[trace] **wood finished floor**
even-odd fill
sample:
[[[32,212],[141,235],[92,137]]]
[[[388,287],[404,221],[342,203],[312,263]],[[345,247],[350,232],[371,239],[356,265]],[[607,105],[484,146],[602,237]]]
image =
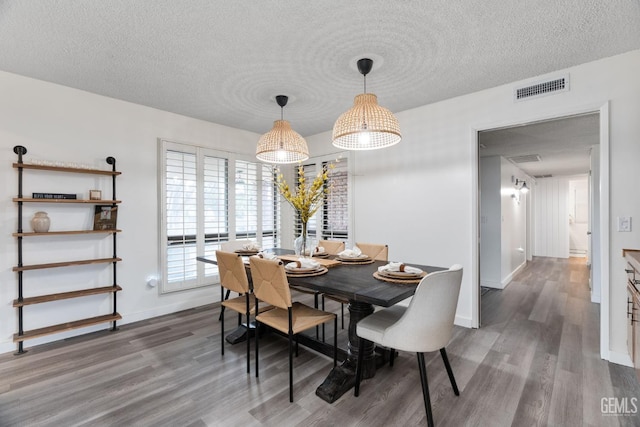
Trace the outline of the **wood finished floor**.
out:
[[[0,426],[402,426],[427,425],[415,355],[402,352],[393,369],[382,367],[374,378],[363,382],[359,399],[348,393],[331,405],[315,396],[315,390],[331,368],[331,360],[301,347],[299,357],[294,359],[295,403],[288,402],[288,368],[286,340],[269,334],[261,340],[260,379],[245,373],[245,345],[225,346],[225,356],[220,357],[219,307],[208,306],[123,326],[117,333],[100,332],[29,349],[26,355],[17,357],[10,354],[0,355]],[[462,395],[454,397],[438,352],[427,355],[427,367],[436,426],[640,426],[640,416],[602,416],[600,403],[602,397],[640,397],[640,388],[633,369],[607,363],[599,358],[599,305],[590,303],[586,268],[582,259],[535,258],[504,291],[489,291],[482,296],[483,327],[475,330],[457,327],[447,351]],[[227,314],[227,329],[234,325],[235,315]],[[346,342],[346,330],[339,332],[339,341]],[[326,328],[330,339],[332,326]]]

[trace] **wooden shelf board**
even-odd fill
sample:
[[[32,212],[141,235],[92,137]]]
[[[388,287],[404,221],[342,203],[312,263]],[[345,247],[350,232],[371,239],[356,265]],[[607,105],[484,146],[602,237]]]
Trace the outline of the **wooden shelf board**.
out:
[[[117,204],[121,203],[121,200],[96,200],[74,199],[42,199],[26,198],[13,198],[13,202],[36,203],[49,203],[78,204],[107,205]]]
[[[18,168],[22,167],[23,169],[44,170],[53,171],[74,173],[91,174],[103,175],[116,176],[122,173],[118,171],[111,171],[95,169],[77,168],[67,167],[51,166],[41,165],[12,163],[14,168]]]
[[[15,334],[13,336],[13,341],[18,342],[61,332],[90,326],[119,320],[123,317],[118,313],[111,314],[94,317],[41,328],[28,331],[24,331],[23,335]]]
[[[48,302],[61,300],[93,295],[103,294],[121,291],[123,289],[117,285],[115,286],[111,286],[94,288],[60,293],[44,295],[33,297],[23,298],[22,302],[17,299],[13,301],[13,307],[17,307]]]
[[[13,233],[14,238],[15,237],[44,236],[59,235],[69,235],[92,234],[110,234],[119,233],[122,231],[119,229],[111,229],[109,230],[80,230],[58,231],[53,231],[37,233],[35,232],[31,232]]]
[[[118,262],[123,260],[120,258],[103,258],[99,259],[95,259],[83,260],[72,261],[53,263],[44,264],[28,265],[20,267],[19,266],[13,267],[13,271],[15,272],[31,270],[53,268],[70,266],[94,264],[105,263]]]

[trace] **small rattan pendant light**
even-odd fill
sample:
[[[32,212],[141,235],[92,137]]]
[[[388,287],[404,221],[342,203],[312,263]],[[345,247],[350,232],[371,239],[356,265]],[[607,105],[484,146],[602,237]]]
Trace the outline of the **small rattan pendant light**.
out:
[[[401,135],[399,125],[397,120],[391,111],[378,105],[376,94],[366,93],[366,75],[372,70],[373,60],[364,57],[357,62],[358,69],[364,77],[364,93],[356,96],[354,100],[354,106],[340,116],[334,124],[333,133],[333,145],[339,148],[349,150],[372,150],[392,146],[401,141]]]
[[[303,137],[292,129],[288,121],[283,120],[283,109],[288,101],[288,97],[284,95],[278,95],[275,100],[281,108],[281,120],[276,120],[272,129],[263,135],[259,139],[256,151],[256,156],[258,160],[269,163],[274,163],[283,164],[300,162],[308,159],[309,155],[307,143]]]

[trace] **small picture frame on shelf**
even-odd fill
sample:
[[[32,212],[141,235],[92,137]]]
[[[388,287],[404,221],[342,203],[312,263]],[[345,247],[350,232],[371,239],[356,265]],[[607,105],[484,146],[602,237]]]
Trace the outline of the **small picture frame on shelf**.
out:
[[[117,210],[117,206],[105,205],[95,205],[94,224],[94,230],[116,230]]]
[[[89,199],[92,200],[100,200],[102,199],[102,195],[101,190],[89,190]]]

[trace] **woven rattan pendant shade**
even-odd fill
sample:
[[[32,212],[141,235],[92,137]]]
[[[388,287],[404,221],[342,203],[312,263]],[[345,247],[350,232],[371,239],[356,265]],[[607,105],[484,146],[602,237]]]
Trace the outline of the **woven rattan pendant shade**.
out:
[[[397,144],[402,139],[398,122],[394,115],[387,109],[378,105],[376,94],[365,93],[356,96],[354,100],[354,106],[340,116],[334,124],[333,133],[333,145],[339,148],[349,150],[369,150],[387,147]]]
[[[256,155],[257,159],[264,162],[283,164],[300,162],[309,159],[309,153],[307,144],[303,137],[292,129],[288,121],[282,119],[274,121],[273,129],[261,136],[257,144]],[[275,100],[281,108],[281,115],[285,105],[287,104],[288,97],[284,95],[278,95]]]
[[[373,67],[373,60],[365,57],[357,61],[358,70],[364,77],[364,93],[355,97],[353,107],[341,115],[334,124],[332,142],[338,148],[349,150],[370,150],[388,147],[397,144],[402,139],[398,122],[394,115],[387,109],[378,105],[376,95],[366,91],[366,77]]]

